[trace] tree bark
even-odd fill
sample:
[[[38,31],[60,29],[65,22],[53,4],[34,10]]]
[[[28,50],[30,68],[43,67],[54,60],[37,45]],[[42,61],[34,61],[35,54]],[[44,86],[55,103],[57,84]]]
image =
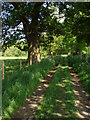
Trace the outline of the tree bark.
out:
[[[33,47],[31,42],[29,40],[27,41],[28,43],[28,56],[27,63],[31,65],[32,65],[32,54],[33,50],[32,47]]]
[[[40,44],[36,43],[33,49],[33,63],[40,62],[41,61],[40,54],[39,45]]]
[[[38,44],[36,50],[37,48],[37,62],[40,62],[41,60],[40,51],[39,46]]]
[[[34,63],[42,61],[41,60],[40,51],[39,46],[39,42],[37,41],[33,43],[28,43],[28,64],[32,65]]]
[[[30,65],[32,65],[32,54],[28,49],[28,54],[27,63]]]

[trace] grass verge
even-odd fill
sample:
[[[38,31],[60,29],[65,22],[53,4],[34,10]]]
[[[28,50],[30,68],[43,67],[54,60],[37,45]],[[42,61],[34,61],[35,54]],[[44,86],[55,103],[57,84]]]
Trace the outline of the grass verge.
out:
[[[2,108],[3,114],[3,118],[12,118],[12,117],[14,113],[23,103],[26,98],[31,95],[37,86],[39,85],[40,81],[43,77],[44,76],[53,68],[60,58],[61,57],[55,57],[51,59],[47,59],[43,60],[39,63],[34,64],[31,66],[25,66],[20,70],[22,71],[18,70],[14,73],[13,71],[12,74],[7,73],[7,77],[6,75],[4,82],[3,80],[2,98],[2,102],[3,100],[2,104],[3,110]]]
[[[86,59],[80,56],[68,56],[68,59],[71,65],[75,71],[75,72],[79,74],[80,80],[80,81],[83,85],[84,89],[90,94],[90,66],[86,60],[84,60]]]

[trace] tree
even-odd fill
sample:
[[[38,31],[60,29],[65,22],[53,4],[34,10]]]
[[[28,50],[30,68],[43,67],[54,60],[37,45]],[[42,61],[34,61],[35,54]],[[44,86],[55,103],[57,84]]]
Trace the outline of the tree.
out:
[[[3,8],[2,13],[3,33],[3,42],[4,40],[3,48],[4,50],[12,45],[14,45],[18,47],[20,49],[24,51],[28,51],[28,63],[30,59],[31,60],[30,63],[32,63],[32,58],[34,59],[33,61],[40,61],[40,54],[39,50],[40,44],[42,41],[42,37],[43,37],[42,33],[45,32],[47,33],[48,38],[45,44],[48,44],[50,40],[52,43],[53,41],[53,36],[59,36],[63,34],[63,37],[65,34],[66,38],[68,35],[68,39],[64,39],[67,45],[71,45],[66,41],[68,41],[72,38],[75,36],[77,39],[77,43],[80,44],[84,44],[81,46],[83,46],[89,43],[88,39],[89,35],[89,30],[88,26],[89,22],[89,11],[88,13],[89,8],[87,3],[71,3],[57,2],[59,3],[53,2],[46,2],[48,3],[40,2],[10,2],[8,3],[2,3]],[[63,18],[65,19],[65,23],[64,21],[62,25],[60,22],[60,19]],[[67,31],[69,27],[70,28],[70,32],[67,36]],[[86,9],[84,10],[83,11],[83,6]],[[78,24],[79,22],[79,26],[78,28]],[[84,28],[85,30],[81,29]],[[83,20],[82,21],[82,22],[79,21]],[[78,6],[81,5],[80,7]],[[81,39],[83,38],[84,40]]]
[[[61,26],[59,22],[57,20],[63,17],[61,14],[64,14],[65,10],[62,9],[66,9],[62,3],[60,2],[57,3],[53,2],[54,3],[49,2],[45,3],[41,2],[21,2],[23,3],[17,2],[10,2],[8,3],[3,3],[2,19],[3,25],[3,40],[4,42],[3,47],[4,51],[7,47],[9,47],[14,44],[20,49],[23,50],[27,50],[28,52],[28,60],[33,60],[30,58],[34,57],[34,61],[40,61],[39,47],[41,40],[42,34],[40,33],[44,32],[48,32],[51,36],[51,34],[60,34],[60,30]],[[25,45],[23,47],[22,49],[21,42]],[[25,39],[22,41],[20,40]],[[21,28],[19,27],[22,26]],[[18,41],[20,42],[17,42]]]
[[[25,56],[23,57],[27,56],[27,52],[26,51],[22,51],[16,47],[12,46],[8,48],[7,48],[5,52],[4,51],[4,56],[7,56],[8,57],[10,56],[13,57],[11,56],[16,57],[14,56],[18,57]]]
[[[74,49],[75,47],[76,53],[79,53],[80,54],[82,50],[85,46],[89,46],[90,44],[89,39],[90,35],[89,33],[90,29],[89,24],[90,24],[89,20],[90,18],[89,11],[90,13],[89,7],[90,9],[90,3],[83,3],[79,2],[81,3],[77,3],[73,2],[75,3],[69,3],[68,11],[66,15],[65,21],[64,23],[67,29],[67,32],[69,27],[71,32],[69,33],[75,36],[76,36],[76,40],[77,40]]]
[[[39,49],[39,45],[41,36],[41,33],[46,30],[46,27],[47,29],[49,19],[51,19],[50,17],[50,13],[51,11],[48,6],[48,3],[46,3],[43,5],[44,3],[42,2],[33,2],[35,3],[27,2],[22,3],[16,2],[7,3],[3,3],[3,13],[2,11],[3,17],[3,42],[4,40],[3,48],[6,49],[6,48],[12,46],[10,45],[16,44],[17,47],[22,50],[28,50],[28,60],[31,60],[32,63],[32,56],[36,57],[36,61],[40,61]],[[23,38],[26,39],[22,42],[25,44],[26,43],[28,44],[22,48],[21,48],[20,44],[17,44],[18,39],[19,40],[22,40]],[[20,29],[20,24],[22,24],[22,26]]]

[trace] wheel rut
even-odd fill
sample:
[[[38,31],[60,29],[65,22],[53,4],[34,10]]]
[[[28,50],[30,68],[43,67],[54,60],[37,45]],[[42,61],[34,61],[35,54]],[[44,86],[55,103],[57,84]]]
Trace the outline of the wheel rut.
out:
[[[70,72],[71,80],[73,87],[74,92],[76,100],[75,105],[78,111],[77,112],[78,119],[79,118],[86,120],[84,119],[90,119],[90,97],[86,91],[84,89],[81,83],[80,84],[80,80],[78,74],[75,73],[73,69],[70,65],[70,62],[69,64],[69,68]]]
[[[49,72],[41,81],[41,82],[37,88],[29,98],[27,98],[23,106],[19,108],[17,112],[15,114],[13,119],[14,119],[17,120],[15,119],[28,120],[32,120],[34,117],[37,111],[38,105],[41,101],[44,96],[45,92],[49,85],[51,81],[54,74],[55,74],[55,70],[56,70],[59,63],[59,61],[51,71],[49,71]]]

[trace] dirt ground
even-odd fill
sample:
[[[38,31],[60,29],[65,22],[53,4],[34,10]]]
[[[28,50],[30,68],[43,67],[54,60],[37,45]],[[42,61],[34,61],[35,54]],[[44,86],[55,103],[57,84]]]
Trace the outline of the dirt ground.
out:
[[[42,79],[40,84],[30,97],[27,99],[26,100],[23,106],[19,108],[19,109],[15,114],[13,119],[19,119],[20,118],[22,120],[32,120],[34,117],[36,113],[38,106],[38,105],[41,101],[44,96],[44,94],[47,88],[51,81],[56,69],[57,69],[57,67],[59,63],[59,61],[54,68],[50,71],[49,72],[46,76]]]
[[[76,100],[76,104],[75,105],[78,111],[77,114],[78,118],[83,118],[85,120],[86,118],[90,119],[90,97],[84,89],[81,83],[80,84],[80,80],[78,74],[75,73],[72,67],[69,67],[70,70],[71,80],[73,87],[74,92]]]
[[[38,105],[41,101],[44,96],[46,90],[50,83],[59,63],[57,63],[57,65],[42,79],[40,84],[30,97],[27,99],[26,100],[23,106],[20,108],[19,109],[15,114],[14,117],[15,120],[19,118],[21,118],[21,120],[32,120],[34,117],[37,111]],[[86,119],[90,119],[90,97],[85,91],[83,87],[80,83],[80,80],[78,75],[76,74],[71,66],[69,66],[70,73],[72,85],[73,85],[73,89],[74,91],[76,102],[75,101],[75,106],[77,109],[78,110],[76,114],[77,114],[78,118],[86,120]]]

